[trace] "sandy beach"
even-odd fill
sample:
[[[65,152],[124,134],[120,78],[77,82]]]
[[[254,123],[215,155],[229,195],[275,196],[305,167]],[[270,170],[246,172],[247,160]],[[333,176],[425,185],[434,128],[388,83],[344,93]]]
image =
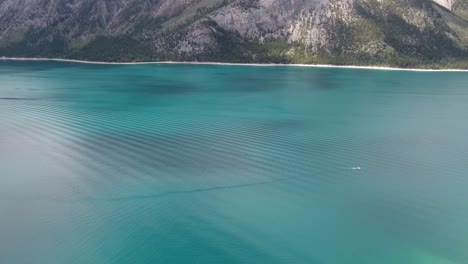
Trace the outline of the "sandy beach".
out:
[[[212,62],[194,62],[172,61],[143,62],[105,62],[97,61],[75,60],[71,59],[49,58],[33,58],[11,57],[0,57],[0,60],[19,61],[52,61],[76,63],[89,64],[116,65],[136,65],[159,64],[178,64],[201,65],[210,65],[233,66],[244,66],[267,67],[304,67],[327,68],[361,69],[395,71],[405,71],[428,72],[468,72],[468,69],[429,69],[407,68],[388,67],[368,66],[341,65],[321,64],[272,64],[264,63],[266,64],[252,63],[234,63]]]

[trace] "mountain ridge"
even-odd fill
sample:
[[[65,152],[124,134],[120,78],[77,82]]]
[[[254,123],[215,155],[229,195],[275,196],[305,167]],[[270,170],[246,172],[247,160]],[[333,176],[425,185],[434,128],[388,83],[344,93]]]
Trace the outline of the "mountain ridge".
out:
[[[468,12],[467,0],[387,0],[313,0],[172,0],[72,0],[67,2],[50,0],[2,0],[0,4],[0,56],[25,57],[53,57],[105,61],[158,61],[162,60],[270,63],[311,63],[342,64],[432,68],[468,68],[468,21],[465,16]]]

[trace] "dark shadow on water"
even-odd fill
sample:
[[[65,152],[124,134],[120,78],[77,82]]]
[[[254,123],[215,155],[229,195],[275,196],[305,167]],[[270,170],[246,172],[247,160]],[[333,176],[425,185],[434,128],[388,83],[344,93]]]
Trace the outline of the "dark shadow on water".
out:
[[[337,88],[337,85],[335,81],[336,75],[336,74],[332,72],[328,69],[316,69],[318,70],[314,71],[312,81],[314,85],[314,88],[317,88],[325,90],[329,90]]]
[[[10,100],[25,101],[30,101],[39,100],[36,98],[27,98],[11,97],[0,97],[0,100]]]
[[[169,95],[184,94],[197,92],[199,90],[196,86],[184,83],[166,82],[166,84],[144,84],[139,87],[141,87],[138,91],[145,94],[146,96],[157,95]]]

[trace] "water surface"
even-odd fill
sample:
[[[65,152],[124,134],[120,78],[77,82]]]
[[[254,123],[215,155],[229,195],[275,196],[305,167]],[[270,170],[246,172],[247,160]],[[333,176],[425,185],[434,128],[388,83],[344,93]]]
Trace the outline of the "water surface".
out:
[[[354,69],[188,65],[90,65],[55,62],[0,62],[0,263],[24,264],[103,263],[206,263],[409,264],[468,264],[468,74],[382,71]],[[351,170],[354,166],[361,166],[361,171]]]

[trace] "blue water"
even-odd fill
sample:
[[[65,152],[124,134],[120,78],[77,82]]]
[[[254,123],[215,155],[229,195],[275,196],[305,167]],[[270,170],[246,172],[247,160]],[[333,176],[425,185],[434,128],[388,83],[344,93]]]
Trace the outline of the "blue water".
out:
[[[203,263],[409,264],[467,264],[468,257],[468,73],[405,72],[322,68],[168,65],[145,65],[131,66],[91,65],[51,62],[0,62],[0,263],[11,264]],[[362,170],[351,170],[358,165]]]

